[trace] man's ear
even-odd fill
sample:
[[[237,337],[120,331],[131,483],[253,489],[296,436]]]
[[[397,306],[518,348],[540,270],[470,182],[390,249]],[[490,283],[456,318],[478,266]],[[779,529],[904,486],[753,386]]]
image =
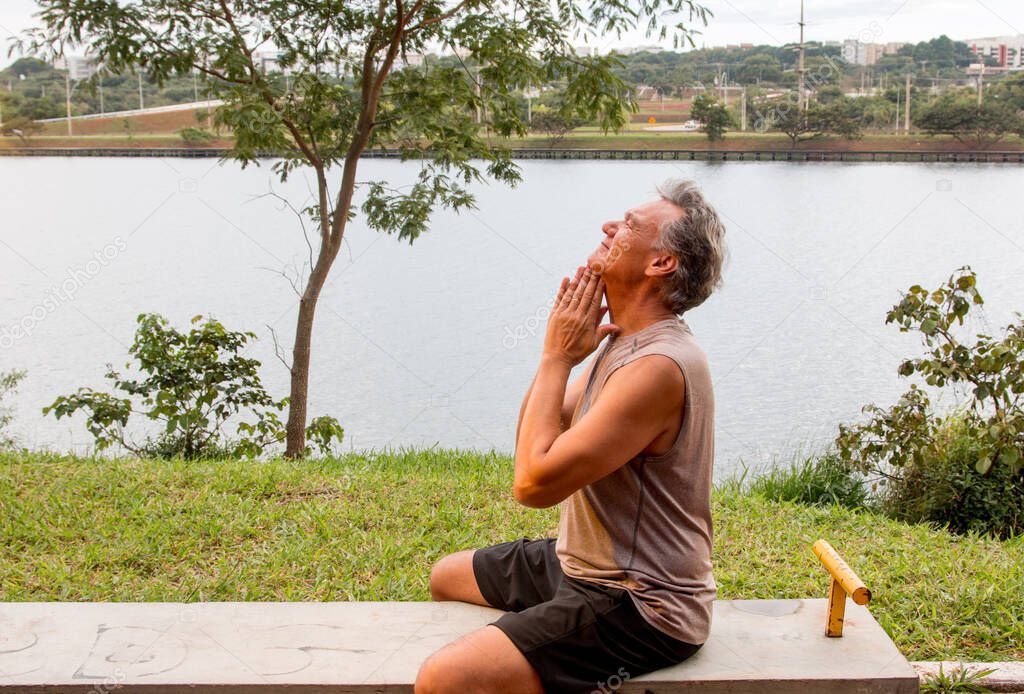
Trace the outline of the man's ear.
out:
[[[672,275],[676,270],[678,266],[678,259],[673,254],[665,252],[658,252],[649,262],[645,270],[645,276],[663,278]]]

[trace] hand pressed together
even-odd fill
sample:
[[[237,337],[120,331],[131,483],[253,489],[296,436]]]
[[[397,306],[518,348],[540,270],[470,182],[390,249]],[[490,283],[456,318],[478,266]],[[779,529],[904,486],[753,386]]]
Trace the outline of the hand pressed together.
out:
[[[563,360],[571,367],[579,363],[595,350],[605,336],[618,332],[620,328],[613,324],[600,325],[601,321],[608,309],[602,303],[605,293],[604,283],[599,274],[588,268],[579,267],[573,279],[563,278],[548,321],[543,356]]]

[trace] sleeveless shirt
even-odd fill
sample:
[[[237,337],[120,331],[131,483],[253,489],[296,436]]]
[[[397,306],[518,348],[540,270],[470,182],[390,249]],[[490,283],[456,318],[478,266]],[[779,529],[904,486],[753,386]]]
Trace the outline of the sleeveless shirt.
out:
[[[710,507],[714,451],[714,405],[711,378],[705,354],[682,318],[670,318],[650,325],[626,337],[611,336],[598,354],[572,421],[578,421],[596,401],[609,377],[620,367],[644,356],[659,354],[671,358],[684,374],[685,392],[680,431],[670,450],[658,456],[638,455],[607,476],[580,489],[561,502],[556,552],[564,573],[573,578],[626,589],[644,618],[654,627],[679,640],[702,645],[709,635],[713,604],[718,593],[711,562],[713,528]]]

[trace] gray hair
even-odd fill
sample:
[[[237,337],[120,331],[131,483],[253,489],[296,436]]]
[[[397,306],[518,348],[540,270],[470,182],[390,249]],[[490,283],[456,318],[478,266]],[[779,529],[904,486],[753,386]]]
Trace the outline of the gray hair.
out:
[[[662,289],[664,298],[671,310],[677,315],[702,304],[721,283],[726,251],[723,239],[725,228],[716,211],[706,201],[694,181],[683,179],[669,179],[656,188],[661,197],[683,208],[686,215],[664,225],[654,246],[656,250],[668,251],[678,259],[678,265],[674,273],[666,279]]]

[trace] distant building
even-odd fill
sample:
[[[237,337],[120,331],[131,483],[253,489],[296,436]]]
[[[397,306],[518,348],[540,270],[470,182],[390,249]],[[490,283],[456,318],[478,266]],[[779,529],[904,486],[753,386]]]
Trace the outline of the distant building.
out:
[[[1024,69],[1024,34],[1015,36],[1009,36],[969,39],[965,41],[975,55],[994,59],[1000,67],[1009,70],[1017,70]]]
[[[277,72],[281,72],[281,68],[279,63],[280,57],[280,53],[273,51],[263,51],[254,53],[254,60],[258,69],[267,74]]]
[[[665,50],[663,47],[656,45],[649,45],[645,46],[638,46],[619,49],[618,52],[624,55],[630,55],[647,52],[650,53],[659,53]]]
[[[417,67],[423,65],[425,58],[424,54],[420,53],[411,53],[406,53],[404,57],[400,55],[396,60],[396,67]]]
[[[53,67],[60,70],[68,70],[72,80],[82,80],[87,79],[96,73],[98,65],[94,58],[90,57],[72,56],[63,56],[54,60]]]
[[[887,44],[871,43],[865,43],[855,39],[847,39],[842,43],[841,54],[843,59],[848,63],[867,66],[876,64],[883,55],[896,54],[906,44],[892,42]]]

